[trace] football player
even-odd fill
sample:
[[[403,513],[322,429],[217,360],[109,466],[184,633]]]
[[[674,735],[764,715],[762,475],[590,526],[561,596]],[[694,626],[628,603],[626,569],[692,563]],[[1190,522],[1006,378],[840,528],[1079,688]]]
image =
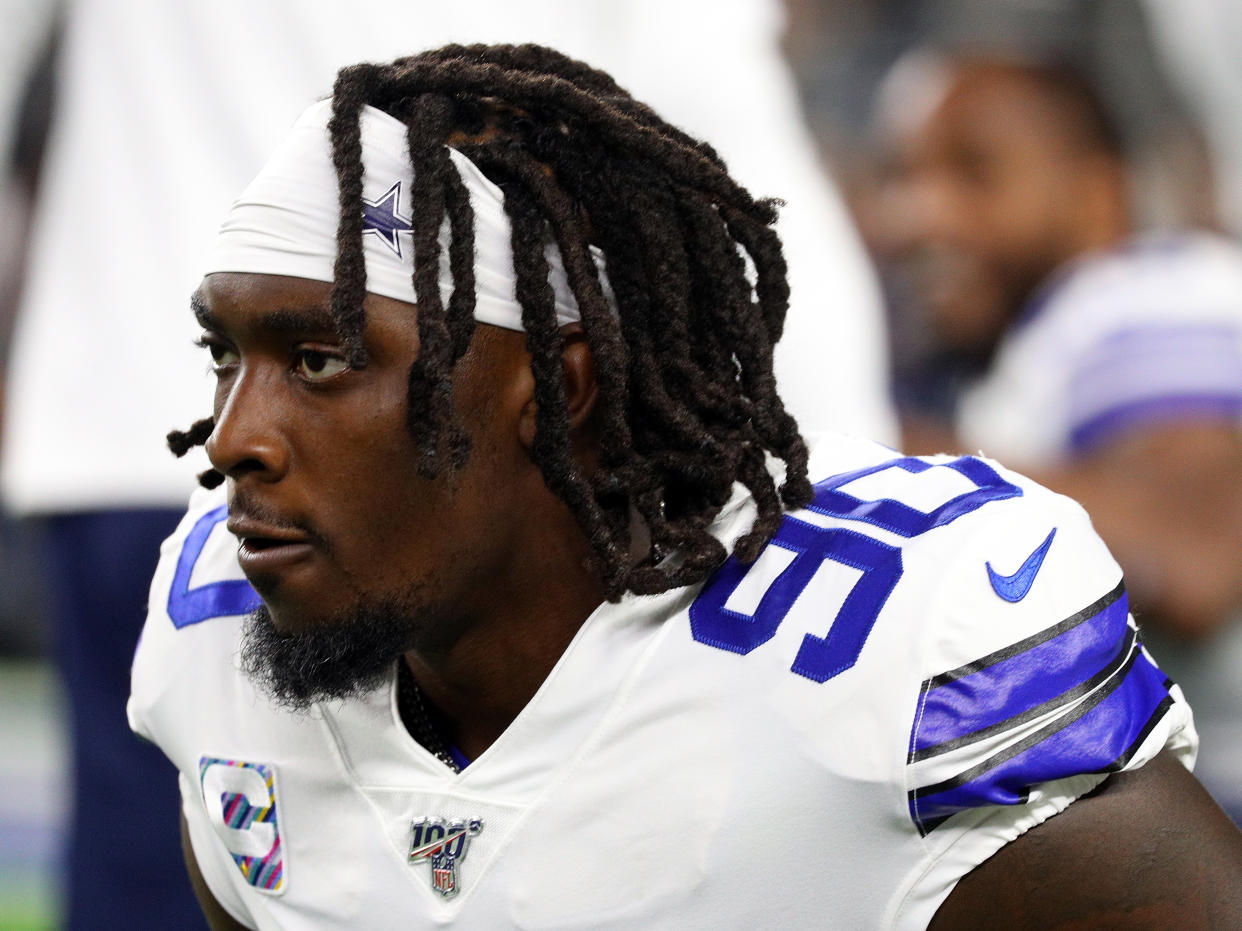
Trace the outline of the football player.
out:
[[[733,181],[712,149],[673,128],[599,72],[542,47],[450,47],[393,62],[343,69],[332,99],[310,108],[228,216],[193,306],[218,377],[213,417],[169,438],[178,452],[204,441],[214,469],[163,553],[134,670],[131,724],[162,747],[180,770],[187,863],[215,927],[947,927],[1107,922],[1139,926],[1226,926],[1242,918],[1242,838],[1188,772],[1197,745],[1188,705],[1137,639],[1121,574],[1078,505],[982,458],[910,458],[858,438],[804,440],[776,394],[771,365],[788,298],[773,201],[755,199]]]

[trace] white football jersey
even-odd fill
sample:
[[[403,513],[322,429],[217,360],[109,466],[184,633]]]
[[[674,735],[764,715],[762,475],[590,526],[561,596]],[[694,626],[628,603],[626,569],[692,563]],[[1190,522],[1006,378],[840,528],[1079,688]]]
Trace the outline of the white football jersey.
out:
[[[277,709],[238,671],[240,617],[258,601],[238,570],[222,492],[199,492],[177,533],[164,544],[146,629],[134,662],[130,720],[136,731],[159,744],[178,768],[192,846],[212,893],[239,921],[256,928],[405,929],[448,925],[469,928],[923,928],[960,878],[1010,840],[1061,810],[1114,771],[1140,766],[1166,746],[1191,766],[1197,742],[1188,705],[1137,640],[1119,570],[1077,505],[987,460],[907,457],[860,440],[834,438],[818,445],[812,458],[815,502],[788,517],[759,558],[748,567],[731,558],[705,584],[598,607],[525,709],[487,751],[457,775],[407,735],[396,708],[395,679],[362,699],[318,704],[304,714]],[[749,528],[754,506],[739,492],[721,514],[715,530],[726,543]]]
[[[1111,252],[1088,256],[1063,270],[1034,300],[1002,342],[990,371],[962,399],[956,428],[965,446],[1031,469],[1047,467],[1085,451],[1119,431],[1148,423],[1206,416],[1233,418],[1242,426],[1242,249],[1232,242],[1204,233],[1147,235]]]

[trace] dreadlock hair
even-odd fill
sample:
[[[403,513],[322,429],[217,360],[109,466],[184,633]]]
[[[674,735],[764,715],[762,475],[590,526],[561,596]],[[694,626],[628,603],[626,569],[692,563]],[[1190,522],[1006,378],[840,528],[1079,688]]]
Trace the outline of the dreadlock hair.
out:
[[[414,179],[411,195],[419,356],[409,372],[408,427],[417,444],[420,472],[430,478],[463,465],[470,446],[452,408],[451,371],[468,347],[474,329],[473,216],[469,199],[445,146],[457,147],[502,189],[511,226],[516,289],[534,377],[537,419],[532,455],[550,488],[567,502],[588,539],[607,595],[656,593],[704,579],[728,554],[707,529],[739,480],[750,490],[759,510],[752,528],[734,543],[734,555],[752,561],[780,525],[783,509],[810,501],[806,445],[776,392],[772,350],[782,331],[789,293],[780,242],[772,228],[780,201],[753,198],[731,178],[714,150],[666,123],[601,71],[536,45],[449,46],[385,64],[362,64],[341,69],[335,85],[329,130],[339,183],[340,215],[331,309],[351,361],[364,360],[365,294],[360,109],[368,103],[405,123]],[[593,475],[584,474],[571,452],[560,337],[544,249],[549,240],[558,245],[594,362],[598,386],[599,464]],[[631,508],[644,520],[652,538],[651,556],[634,566],[629,557]],[[448,260],[455,286],[445,307],[438,288],[441,229],[446,217],[451,231]],[[206,441],[211,420],[168,436],[175,452]],[[768,452],[785,461],[785,476],[779,491],[764,463]],[[590,247],[602,250],[613,301],[605,295]]]

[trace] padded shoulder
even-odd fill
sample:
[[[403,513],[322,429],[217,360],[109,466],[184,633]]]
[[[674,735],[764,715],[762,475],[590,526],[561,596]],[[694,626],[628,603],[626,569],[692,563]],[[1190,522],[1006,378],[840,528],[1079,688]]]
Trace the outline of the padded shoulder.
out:
[[[921,846],[925,857],[895,900],[891,918],[898,927],[924,927],[958,879],[1027,829],[1058,813],[1113,772],[1140,766],[1166,746],[1191,765],[1197,744],[1188,704],[1144,649],[1129,610],[1122,572],[1078,504],[982,457],[909,457],[866,444],[833,442],[814,453],[815,499],[805,510],[791,514],[772,542],[791,553],[750,619],[734,619],[725,607],[710,618],[720,646],[740,651],[750,647],[732,628],[752,637],[765,634],[764,613],[787,603],[795,627],[817,631],[804,639],[791,672],[832,686],[853,719],[865,719],[867,733],[852,733],[869,778],[893,779],[894,811],[902,810],[911,842]],[[835,618],[826,626],[815,604],[835,591]]]

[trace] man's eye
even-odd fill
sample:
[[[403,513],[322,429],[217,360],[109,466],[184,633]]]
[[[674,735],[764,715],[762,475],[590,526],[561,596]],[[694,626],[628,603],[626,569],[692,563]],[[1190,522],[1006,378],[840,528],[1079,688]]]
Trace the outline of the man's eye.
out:
[[[338,356],[318,350],[304,349],[297,352],[296,370],[299,375],[310,381],[322,381],[336,376],[348,370],[349,366],[346,361]]]
[[[236,364],[240,360],[237,352],[223,343],[205,337],[198,340],[198,345],[206,349],[211,355],[213,368],[218,371],[223,368]]]

